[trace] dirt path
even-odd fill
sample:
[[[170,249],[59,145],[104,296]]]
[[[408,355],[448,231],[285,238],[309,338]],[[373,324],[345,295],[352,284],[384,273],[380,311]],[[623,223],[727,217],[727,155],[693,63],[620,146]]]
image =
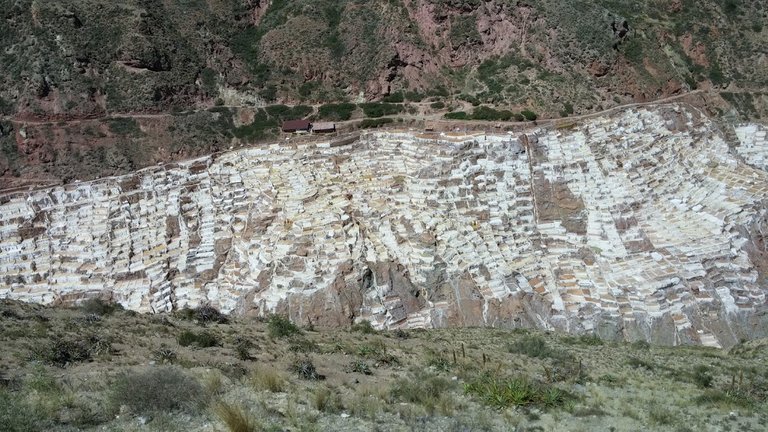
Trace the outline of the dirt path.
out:
[[[11,116],[0,116],[0,120],[9,121],[14,124],[25,125],[36,125],[59,124],[63,123],[70,125],[116,118],[155,119],[171,117],[178,115],[171,113],[113,113],[100,116],[88,117],[78,119],[44,120],[25,119]],[[668,102],[704,92],[710,92],[721,93],[719,91],[697,89],[693,91],[653,101],[644,102],[621,105],[597,112],[562,118],[541,119],[539,123],[566,119],[575,121],[605,114],[614,111],[634,107]],[[421,120],[438,120],[446,122],[454,121],[443,118],[445,112],[441,111],[426,115],[417,116],[406,114],[397,116],[403,118]],[[254,106],[238,105],[221,106],[221,108],[237,109],[242,108],[259,108]],[[429,106],[432,102],[409,102],[410,105],[422,107]],[[469,120],[467,121],[455,121],[459,123],[489,123],[493,121]],[[354,120],[336,122],[342,124],[353,123],[362,119]],[[510,124],[526,124],[531,122],[508,122],[499,123]],[[307,105],[312,106],[316,112],[321,105],[319,104]],[[209,108],[192,110],[194,112],[207,111]],[[466,109],[465,105],[462,109]]]

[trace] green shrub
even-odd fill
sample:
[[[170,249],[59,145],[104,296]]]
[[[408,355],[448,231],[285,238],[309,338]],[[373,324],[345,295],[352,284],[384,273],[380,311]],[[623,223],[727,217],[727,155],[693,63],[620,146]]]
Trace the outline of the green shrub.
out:
[[[451,19],[450,31],[449,35],[450,41],[453,47],[457,47],[463,45],[473,45],[481,42],[480,34],[477,29],[477,18],[473,15],[458,15]]]
[[[446,119],[457,120],[466,120],[470,119],[466,112],[460,111],[456,111],[458,112],[450,112],[445,114],[444,116]]]
[[[138,124],[138,123],[135,119],[127,117],[116,117],[108,120],[108,126],[111,132],[116,135],[126,136],[129,135],[134,136],[142,134]]]
[[[434,97],[446,97],[450,96],[450,93],[446,87],[441,85],[437,85],[439,86],[434,87],[427,92],[427,96]]]
[[[373,327],[369,320],[364,320],[359,322],[352,325],[351,331],[355,332],[359,332],[365,334],[376,334],[377,332]]]
[[[38,430],[43,430],[43,426],[41,423],[45,420],[39,417],[35,410],[25,402],[21,395],[0,388],[0,423],[3,431],[12,432],[28,432]]]
[[[396,92],[388,95],[383,98],[382,99],[383,102],[390,103],[403,103],[404,101],[404,94],[401,92]]]
[[[475,107],[480,105],[482,103],[477,98],[471,95],[464,94],[460,94],[457,98],[464,101],[471,103]]]
[[[217,323],[224,324],[228,322],[227,316],[223,314],[216,309],[212,306],[208,305],[204,305],[194,309],[194,317],[198,322],[203,323]]]
[[[710,371],[710,368],[704,365],[697,365],[694,369],[692,376],[694,383],[698,386],[703,388],[707,388],[711,387],[714,379]]]
[[[378,118],[374,119],[365,119],[360,122],[359,127],[360,129],[364,129],[377,128],[384,125],[389,124],[394,122],[394,120],[390,118]]]
[[[388,352],[386,346],[383,342],[377,340],[370,343],[363,344],[358,347],[356,354],[360,357],[370,359],[376,361],[377,363],[391,365],[399,364],[399,360],[393,355]]]
[[[482,401],[488,405],[499,408],[514,406],[558,407],[564,405],[570,398],[567,392],[556,387],[531,380],[525,377],[497,378],[486,372],[479,375],[465,385],[465,393],[477,396]]]
[[[153,352],[153,358],[158,362],[162,364],[166,363],[171,364],[175,362],[177,358],[177,353],[169,347],[163,345],[159,348]]]
[[[40,346],[36,349],[35,357],[45,363],[63,368],[74,363],[89,361],[95,356],[112,352],[111,340],[94,335],[77,338],[63,338],[57,337],[53,339],[48,343]]]
[[[571,357],[566,352],[561,350],[550,348],[542,337],[534,335],[527,335],[520,339],[508,345],[508,350],[510,353],[523,354],[529,357],[536,358],[548,358],[559,359]]]
[[[253,122],[248,125],[243,125],[238,127],[233,130],[233,135],[238,138],[248,141],[252,141],[266,138],[270,136],[274,136],[277,132],[279,123],[277,119],[268,115],[265,110],[261,109],[255,113]]]
[[[216,72],[209,68],[205,68],[200,72],[200,77],[202,85],[202,89],[210,96],[217,94]]]
[[[655,405],[650,408],[648,413],[649,419],[652,424],[659,425],[669,425],[673,423],[676,417],[675,413],[670,410],[664,406],[659,405]]]
[[[520,112],[524,118],[529,121],[534,121],[538,118],[537,114],[529,110],[524,110]]]
[[[442,372],[446,372],[452,369],[453,365],[450,360],[441,354],[433,352],[429,354],[426,363],[427,366],[437,371]]]
[[[158,366],[146,370],[127,372],[120,375],[112,386],[109,399],[114,412],[118,411],[123,406],[127,406],[134,414],[145,415],[160,412],[183,411],[194,413],[206,402],[204,389],[195,379],[187,375],[178,368],[173,366]]]
[[[725,84],[727,80],[721,68],[717,63],[713,62],[713,63],[709,71],[708,76],[710,80],[713,84],[720,85]]]
[[[320,348],[317,343],[308,339],[301,337],[292,337],[288,348],[290,352],[304,353],[319,352]]]
[[[421,94],[415,91],[406,91],[404,95],[405,99],[412,102],[420,102],[424,99],[424,95]]]
[[[560,113],[561,117],[566,117],[573,114],[574,113],[574,109],[572,104],[568,102],[566,102],[563,107],[563,109]]]
[[[396,338],[404,340],[410,338],[410,334],[406,331],[402,329],[395,329],[392,334],[396,337]]]
[[[234,350],[238,358],[239,359],[245,361],[251,359],[250,351],[255,345],[248,339],[241,337],[237,337],[235,341],[235,346]]]
[[[481,106],[474,109],[470,119],[476,120],[497,121],[506,121],[510,120],[513,116],[513,112],[506,110],[497,110],[489,107]]]
[[[188,330],[184,330],[177,338],[179,345],[187,347],[193,345],[200,348],[207,348],[217,346],[219,345],[219,341],[217,337],[210,332],[204,331],[198,333]]]
[[[648,350],[650,349],[650,345],[647,341],[643,340],[637,340],[639,341],[632,342],[631,345],[632,348],[638,350]]]
[[[7,101],[1,97],[0,98],[0,115],[9,115],[13,114],[14,108],[14,104],[8,101]]]
[[[444,109],[446,105],[445,104],[445,103],[441,101],[437,101],[430,104],[430,108],[435,109]]]
[[[730,16],[734,16],[738,14],[739,10],[739,5],[737,0],[725,0],[723,3],[723,9],[726,14]]]
[[[641,359],[637,357],[630,357],[627,361],[628,365],[636,369],[643,368],[649,371],[653,371],[655,369],[655,365],[652,362]]]
[[[312,406],[319,411],[332,414],[340,412],[343,408],[342,400],[339,394],[326,387],[320,387],[314,393],[312,399]]]
[[[366,375],[372,375],[372,371],[369,365],[363,361],[355,360],[349,365],[348,369],[350,372],[359,373]]]
[[[292,323],[288,317],[280,316],[282,315],[273,314],[268,319],[267,325],[269,336],[273,338],[280,338],[302,333],[301,331],[296,325]]]
[[[445,404],[450,401],[450,392],[454,386],[452,382],[444,378],[437,375],[424,372],[419,372],[406,378],[399,378],[394,382],[390,391],[390,395],[394,401],[411,403],[420,405],[426,408],[428,412],[432,413],[438,407]]]
[[[266,107],[265,109],[268,115],[274,119],[281,121],[295,119],[300,119],[306,117],[314,111],[312,107],[305,105],[298,105],[291,107],[285,105],[281,105],[271,105]]]
[[[377,118],[385,116],[388,116],[400,113],[404,110],[404,106],[401,104],[381,103],[373,102],[371,103],[364,103],[359,105],[363,111],[366,117]]]
[[[318,373],[315,366],[312,361],[308,358],[301,358],[303,359],[298,359],[293,362],[290,368],[300,378],[307,380],[324,380],[325,376]]]
[[[94,314],[100,316],[105,316],[113,314],[115,312],[124,310],[121,304],[106,302],[99,298],[93,298],[88,300],[87,300],[79,305],[79,309],[86,314]]]
[[[318,117],[325,120],[338,121],[344,121],[348,120],[352,117],[352,113],[357,109],[357,105],[350,103],[340,103],[336,104],[326,104],[319,107],[318,112]]]
[[[595,346],[599,346],[604,344],[603,340],[595,334],[583,334],[585,335],[573,336],[567,336],[562,338],[562,342],[572,345],[580,345]]]
[[[698,405],[710,405],[728,408],[733,407],[751,408],[756,404],[756,400],[752,398],[747,394],[736,390],[707,389],[699,396],[693,399]]]
[[[637,37],[632,37],[626,42],[623,50],[625,57],[631,62],[637,65],[641,64],[643,60],[644,56],[643,48],[642,43]]]

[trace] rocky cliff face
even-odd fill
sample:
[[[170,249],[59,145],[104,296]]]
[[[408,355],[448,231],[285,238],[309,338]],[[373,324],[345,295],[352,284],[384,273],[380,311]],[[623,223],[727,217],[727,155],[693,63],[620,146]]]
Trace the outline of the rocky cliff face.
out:
[[[367,133],[352,142],[332,142],[301,146],[275,145],[143,170],[135,174],[0,197],[0,296],[42,303],[71,303],[92,295],[108,296],[130,309],[156,312],[209,303],[227,312],[247,314],[288,313],[294,321],[325,326],[347,325],[357,319],[369,319],[378,327],[482,326],[557,328],[573,332],[594,330],[604,337],[672,344],[732,345],[740,339],[768,335],[764,255],[768,177],[764,166],[740,162],[706,118],[682,106],[664,106],[595,119],[568,129],[535,130],[523,135],[428,135],[403,132]],[[766,148],[765,130],[752,125],[738,130],[745,149]]]

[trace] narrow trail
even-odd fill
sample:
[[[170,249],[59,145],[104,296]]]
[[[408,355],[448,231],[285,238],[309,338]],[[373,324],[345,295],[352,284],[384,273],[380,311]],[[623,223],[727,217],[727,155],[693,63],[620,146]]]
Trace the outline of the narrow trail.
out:
[[[699,94],[719,94],[725,92],[721,90],[705,89],[698,89],[692,91],[656,100],[626,104],[613,107],[597,112],[565,117],[540,119],[535,122],[531,121],[495,121],[473,120],[450,120],[443,117],[446,112],[437,112],[426,115],[402,113],[396,116],[405,120],[431,122],[437,125],[476,126],[487,126],[491,129],[495,126],[537,127],[555,126],[564,123],[576,123],[628,109],[663,104],[672,102]],[[167,118],[177,115],[172,113],[115,113],[108,116],[56,121],[40,120],[21,120],[6,116],[0,118],[18,125],[75,124],[118,118],[151,119]],[[39,179],[39,183],[35,185],[35,179],[24,179],[26,184],[0,189],[0,195],[23,191],[36,190],[65,184],[61,182],[51,182],[51,179]],[[291,138],[291,143],[295,144],[330,139],[326,134],[319,138],[312,136]],[[362,118],[335,122],[338,125],[353,125],[362,121]],[[423,106],[428,106],[431,102],[417,102],[410,105]],[[225,106],[222,108],[254,108],[253,106]],[[735,93],[744,92],[756,92],[751,90],[737,90],[729,92]],[[403,128],[396,122],[389,127]],[[194,110],[194,112],[206,111],[207,109]],[[196,156],[188,159],[196,159],[204,156]],[[315,110],[321,105],[312,105]],[[227,149],[213,154],[225,152],[231,149]],[[171,162],[183,162],[183,160],[174,160]],[[340,136],[346,136],[351,134],[347,133]],[[247,145],[238,148],[251,147]]]
[[[58,125],[63,124],[70,125],[119,118],[148,119],[157,119],[173,117],[180,114],[168,113],[108,113],[103,115],[73,119],[46,120],[26,119],[10,116],[0,116],[0,120],[8,121],[15,124],[24,125],[42,125],[53,124]],[[723,91],[699,89],[657,100],[620,105],[598,112],[566,117],[559,117],[543,119],[538,123],[567,119],[575,121],[602,115],[609,112],[634,107],[668,102],[704,92],[711,93],[719,93]],[[451,122],[455,120],[442,119],[445,112],[441,111],[431,114],[418,116],[407,114],[398,115],[398,117],[426,120],[438,120],[444,122]],[[218,106],[222,108],[236,109],[243,108],[264,108],[259,106],[241,105]],[[429,106],[432,102],[407,102],[411,105],[421,107]],[[481,123],[489,123],[493,121],[469,120],[467,121],[454,121],[458,123],[476,122]],[[189,111],[183,113],[193,113],[207,111],[211,108],[202,108]],[[354,119],[356,120],[338,121],[339,124],[353,123],[363,119]],[[309,104],[316,111],[322,104]],[[511,122],[507,121],[502,123],[508,124],[513,123],[525,124],[531,122]],[[734,92],[753,92],[751,91],[743,90]]]

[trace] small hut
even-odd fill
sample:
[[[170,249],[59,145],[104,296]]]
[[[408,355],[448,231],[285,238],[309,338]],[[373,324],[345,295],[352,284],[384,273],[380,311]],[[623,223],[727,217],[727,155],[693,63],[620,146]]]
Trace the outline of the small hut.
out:
[[[335,123],[331,122],[318,122],[312,124],[312,131],[318,133],[331,133],[336,131],[336,127]]]
[[[307,132],[311,129],[311,125],[308,120],[300,119],[292,120],[284,121],[282,125],[282,131],[286,133]]]

